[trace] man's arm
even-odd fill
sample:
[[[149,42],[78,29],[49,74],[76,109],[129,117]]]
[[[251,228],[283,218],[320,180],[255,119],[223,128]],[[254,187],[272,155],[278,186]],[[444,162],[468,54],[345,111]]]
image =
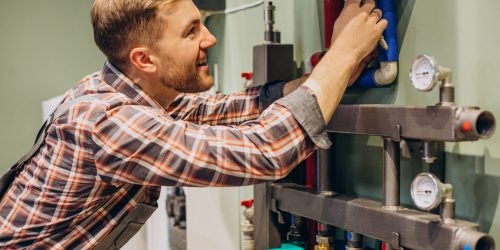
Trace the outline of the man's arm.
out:
[[[333,34],[337,35],[332,43],[331,47],[313,71],[309,78],[300,78],[286,84],[284,94],[288,94],[292,92],[299,86],[303,86],[307,87],[313,91],[316,97],[324,119],[325,123],[328,123],[333,115],[348,84],[352,84],[362,71],[360,68],[366,66],[367,60],[364,59],[373,57],[372,51],[374,51],[378,41],[387,25],[387,20],[380,20],[381,14],[380,10],[375,9],[375,4],[373,0],[367,0],[363,6],[360,6],[359,2],[355,0],[346,1],[344,9],[336,22],[343,24],[337,27],[343,26]]]
[[[176,98],[166,111],[176,120],[183,120],[197,124],[220,125],[237,125],[247,121],[257,119],[263,110],[269,106],[275,101],[283,96],[283,81],[271,81],[262,86],[250,88],[241,92],[230,94],[219,94],[215,95],[203,94],[183,94]]]
[[[352,8],[352,1],[348,1],[342,13],[342,17],[335,22],[334,29],[331,40],[333,44],[339,36],[343,30],[349,23],[352,19],[356,18],[359,12]],[[377,57],[377,51],[373,50],[370,54],[365,57],[356,65],[355,69],[351,75],[348,82],[348,86],[351,86],[358,78],[366,67],[371,61]],[[285,96],[291,93],[303,84],[308,78],[308,76],[304,76],[299,78],[292,81],[286,83],[283,93]],[[372,10],[381,17],[382,15],[381,10],[377,9]],[[366,7],[372,8],[375,6],[369,0]]]
[[[106,182],[114,184],[128,183],[133,184],[160,186],[233,186],[249,185],[268,180],[276,180],[284,177],[300,162],[307,158],[316,148],[289,110],[277,104],[272,104],[258,119],[235,126],[220,126],[200,125],[180,120],[174,120],[159,110],[143,106],[131,105],[114,108],[99,115],[94,125],[90,142],[93,146],[94,159],[98,175]],[[306,102],[301,105],[310,110],[315,109]]]

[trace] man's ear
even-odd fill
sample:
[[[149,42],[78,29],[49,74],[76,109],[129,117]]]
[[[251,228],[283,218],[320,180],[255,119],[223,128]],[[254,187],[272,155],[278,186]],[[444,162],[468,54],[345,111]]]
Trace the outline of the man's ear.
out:
[[[148,48],[143,47],[139,47],[131,50],[129,57],[131,64],[138,69],[146,73],[153,73],[157,71],[157,67],[151,59],[151,54]]]

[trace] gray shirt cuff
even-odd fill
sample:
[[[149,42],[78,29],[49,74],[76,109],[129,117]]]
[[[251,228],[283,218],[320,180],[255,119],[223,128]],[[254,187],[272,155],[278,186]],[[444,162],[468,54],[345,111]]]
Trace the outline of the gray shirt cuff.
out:
[[[283,106],[289,110],[311,139],[319,148],[328,149],[332,144],[326,132],[324,119],[318,104],[317,100],[312,94],[305,90],[305,87],[300,87],[289,95],[275,102]]]

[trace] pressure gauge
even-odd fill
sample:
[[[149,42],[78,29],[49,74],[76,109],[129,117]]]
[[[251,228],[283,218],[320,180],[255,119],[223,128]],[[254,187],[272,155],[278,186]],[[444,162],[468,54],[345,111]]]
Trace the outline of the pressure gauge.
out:
[[[435,60],[435,59],[429,56],[425,55],[419,55],[415,60],[412,65],[410,72],[410,78],[415,88],[420,91],[427,92],[432,90],[436,86],[439,81],[439,66]]]
[[[441,202],[445,194],[445,187],[438,178],[434,175],[430,173],[421,173],[415,177],[411,185],[411,197],[414,203],[419,209],[427,211],[431,210],[437,207]]]

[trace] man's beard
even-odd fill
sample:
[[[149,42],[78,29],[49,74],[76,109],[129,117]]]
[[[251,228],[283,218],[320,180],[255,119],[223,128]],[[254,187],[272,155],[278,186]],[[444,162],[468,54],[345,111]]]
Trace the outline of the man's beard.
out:
[[[206,91],[210,89],[213,85],[213,81],[211,77],[202,78],[199,73],[198,66],[197,68],[193,62],[193,65],[180,65],[170,58],[168,58],[162,66],[160,70],[160,79],[162,83],[165,87],[171,88],[181,93],[197,93]]]

